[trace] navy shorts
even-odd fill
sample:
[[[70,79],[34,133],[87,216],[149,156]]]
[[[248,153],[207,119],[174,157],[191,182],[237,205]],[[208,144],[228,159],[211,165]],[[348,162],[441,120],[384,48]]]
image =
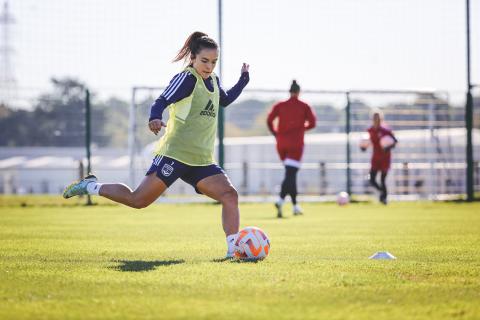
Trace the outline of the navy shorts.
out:
[[[158,155],[153,159],[152,165],[145,175],[149,175],[155,171],[158,178],[159,178],[169,187],[179,178],[194,187],[197,193],[201,194],[201,193],[196,186],[199,181],[207,177],[219,174],[225,174],[224,170],[216,164],[213,164],[205,166],[191,166],[166,156]]]

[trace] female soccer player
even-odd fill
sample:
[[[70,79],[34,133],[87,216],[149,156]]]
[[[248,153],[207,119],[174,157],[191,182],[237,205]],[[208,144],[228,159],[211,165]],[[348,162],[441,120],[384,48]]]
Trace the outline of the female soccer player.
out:
[[[99,195],[134,208],[144,208],[152,203],[171,185],[179,178],[192,185],[198,193],[204,194],[222,204],[222,223],[227,242],[227,258],[233,257],[233,244],[239,228],[239,218],[238,195],[228,176],[215,162],[213,153],[217,126],[217,118],[219,107],[225,107],[232,103],[240,94],[249,81],[249,65],[244,63],[241,69],[241,76],[236,85],[226,92],[221,87],[219,79],[213,72],[218,59],[219,51],[217,43],[205,33],[195,31],[188,38],[173,61],[185,60],[189,64],[183,71],[173,77],[166,89],[152,105],[148,127],[156,136],[164,126],[167,130],[157,145],[152,165],[140,185],[133,191],[126,185],[119,183],[98,183],[95,175],[90,175],[66,188],[63,194],[64,198],[85,194]],[[169,106],[170,117],[166,125],[162,120],[162,112]]]
[[[395,147],[396,143],[398,142],[392,131],[382,126],[380,113],[376,112],[373,116],[373,125],[367,130],[373,147],[373,151],[371,160],[370,179],[371,186],[380,191],[379,199],[382,204],[387,204],[387,197],[386,178],[390,167],[391,159],[391,149]],[[380,141],[384,136],[389,136],[393,138],[394,142],[391,146],[384,148],[381,146]],[[376,177],[379,170],[381,173],[381,185],[377,184]],[[366,150],[366,148],[362,148],[362,152]]]
[[[290,88],[290,99],[275,104],[268,115],[267,122],[268,127],[272,134],[276,137],[278,154],[285,167],[285,176],[281,188],[279,198],[275,205],[277,209],[277,217],[282,219],[282,206],[287,193],[290,197],[293,205],[293,215],[299,215],[303,213],[296,200],[297,192],[296,176],[300,167],[304,144],[304,132],[315,127],[316,123],[316,117],[311,107],[307,104],[299,99],[300,87],[294,79]],[[278,126],[274,128],[274,120],[278,118]]]

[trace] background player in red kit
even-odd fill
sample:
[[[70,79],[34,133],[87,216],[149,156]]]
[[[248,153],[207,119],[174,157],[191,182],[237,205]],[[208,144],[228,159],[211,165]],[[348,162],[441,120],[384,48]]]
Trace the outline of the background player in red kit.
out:
[[[315,127],[316,123],[316,117],[311,107],[299,99],[300,87],[294,79],[290,88],[290,99],[275,104],[268,115],[267,122],[268,128],[276,138],[278,154],[285,167],[285,176],[281,188],[279,199],[275,204],[277,211],[277,217],[282,218],[282,208],[286,194],[290,195],[293,206],[293,214],[296,215],[302,214],[302,211],[296,200],[297,192],[296,179],[297,173],[300,167],[304,144],[304,132]],[[274,128],[274,122],[276,118],[278,120],[277,124]]]
[[[383,204],[387,204],[387,190],[385,181],[390,167],[391,159],[391,149],[395,147],[397,140],[393,134],[392,131],[382,126],[380,114],[377,111],[373,116],[373,125],[368,129],[369,137],[373,147],[373,151],[371,160],[370,179],[371,185],[381,192],[379,199]],[[393,138],[394,144],[387,148],[383,148],[380,143],[380,140],[385,136],[389,136]],[[381,172],[381,184],[379,185],[376,180],[376,176],[379,171]],[[365,151],[366,147],[361,149]]]

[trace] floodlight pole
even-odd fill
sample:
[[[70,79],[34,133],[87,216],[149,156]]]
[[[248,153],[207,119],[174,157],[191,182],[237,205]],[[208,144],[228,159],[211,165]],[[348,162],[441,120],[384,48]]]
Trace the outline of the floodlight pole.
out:
[[[219,106],[218,119],[218,159],[220,167],[224,168],[224,160],[225,162],[224,153],[224,112],[223,108]],[[218,0],[218,41],[220,50],[223,50],[222,31],[222,0]],[[218,61],[218,75],[221,80],[223,75],[222,68],[223,52],[221,52]]]
[[[466,40],[467,68],[467,83],[466,106],[465,110],[466,114],[465,118],[466,124],[467,135],[466,148],[466,156],[467,168],[466,172],[467,192],[467,201],[472,202],[474,199],[474,172],[472,131],[473,123],[473,99],[471,91],[472,87],[471,80],[470,48],[470,0],[466,0]]]

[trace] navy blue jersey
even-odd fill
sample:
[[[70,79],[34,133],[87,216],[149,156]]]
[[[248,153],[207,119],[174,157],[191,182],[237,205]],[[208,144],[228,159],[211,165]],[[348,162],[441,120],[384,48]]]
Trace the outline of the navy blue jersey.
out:
[[[162,112],[171,104],[177,102],[191,95],[195,86],[197,80],[196,77],[187,70],[186,70],[174,76],[165,90],[155,101],[152,105],[149,121],[156,119],[162,119]],[[249,73],[244,71],[241,75],[237,83],[232,88],[225,92],[221,85],[218,77],[216,77],[219,89],[220,97],[220,105],[225,107],[235,101],[249,81]],[[207,79],[203,79],[204,82],[208,90],[213,91],[212,76]]]

